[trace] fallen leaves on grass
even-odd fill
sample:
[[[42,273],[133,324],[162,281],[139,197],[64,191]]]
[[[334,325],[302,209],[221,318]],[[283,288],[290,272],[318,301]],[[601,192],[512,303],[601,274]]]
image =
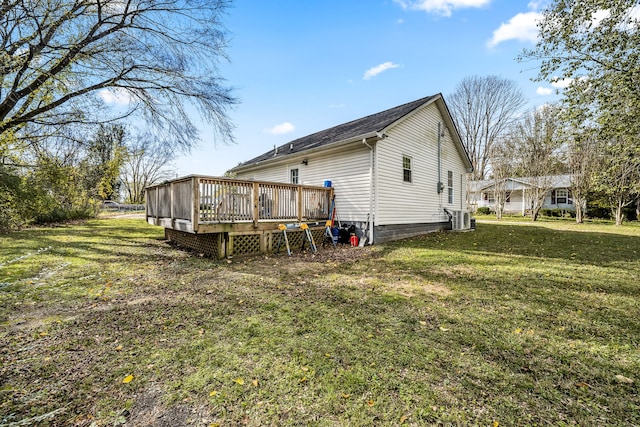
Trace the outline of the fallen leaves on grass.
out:
[[[233,380],[235,381],[234,382],[240,385],[244,385],[244,379],[242,378],[237,378]]]
[[[634,382],[633,381],[632,379],[619,374],[617,375],[615,375],[614,379],[615,378],[617,382],[622,383],[630,384]]]
[[[134,378],[134,376],[133,375],[129,375],[125,377],[122,381],[122,383],[126,384],[131,382]]]

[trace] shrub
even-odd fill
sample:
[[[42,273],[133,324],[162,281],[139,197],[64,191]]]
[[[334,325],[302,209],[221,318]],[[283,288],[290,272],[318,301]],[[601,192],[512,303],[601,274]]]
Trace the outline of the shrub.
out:
[[[575,218],[575,211],[570,210],[566,209],[554,208],[553,209],[549,208],[541,209],[540,214],[542,216],[556,218]]]
[[[35,223],[40,224],[61,222],[78,219],[87,219],[96,216],[91,208],[79,209],[70,209],[68,210],[57,207],[49,211],[41,213],[35,218]]]
[[[602,203],[597,202],[593,202],[587,203],[586,215],[590,218],[605,219],[611,219],[611,211],[610,207]]]
[[[477,209],[477,213],[483,215],[488,215],[492,213],[491,209],[488,207],[478,207]]]

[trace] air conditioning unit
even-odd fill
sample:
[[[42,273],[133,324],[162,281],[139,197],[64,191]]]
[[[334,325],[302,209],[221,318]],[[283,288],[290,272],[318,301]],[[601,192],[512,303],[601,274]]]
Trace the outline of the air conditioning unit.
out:
[[[471,227],[471,216],[469,211],[463,210],[452,211],[452,230],[469,230]]]

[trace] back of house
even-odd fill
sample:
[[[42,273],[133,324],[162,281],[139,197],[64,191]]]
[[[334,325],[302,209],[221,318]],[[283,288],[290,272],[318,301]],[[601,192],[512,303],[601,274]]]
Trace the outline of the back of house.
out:
[[[436,94],[299,138],[268,151],[232,169],[239,179],[280,182],[308,185],[333,185],[335,192],[336,218],[342,226],[355,226],[359,237],[366,235],[370,242],[383,242],[443,229],[469,229],[470,221],[466,203],[466,174],[472,170],[472,166],[442,95]]]

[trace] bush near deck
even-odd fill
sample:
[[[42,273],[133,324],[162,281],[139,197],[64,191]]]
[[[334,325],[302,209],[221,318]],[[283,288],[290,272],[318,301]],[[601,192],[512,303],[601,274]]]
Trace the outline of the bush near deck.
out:
[[[174,249],[162,241],[162,229],[148,226],[142,220],[108,219],[52,228],[31,229],[0,237],[0,425],[86,426],[139,425],[434,425],[640,425],[640,282],[640,228],[636,225],[578,224],[562,221],[530,223],[480,223],[476,232],[435,234],[371,248],[328,249],[318,256],[266,256],[218,262]]]

